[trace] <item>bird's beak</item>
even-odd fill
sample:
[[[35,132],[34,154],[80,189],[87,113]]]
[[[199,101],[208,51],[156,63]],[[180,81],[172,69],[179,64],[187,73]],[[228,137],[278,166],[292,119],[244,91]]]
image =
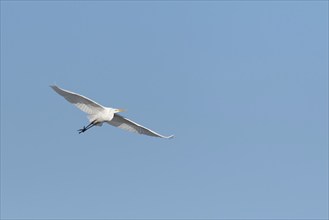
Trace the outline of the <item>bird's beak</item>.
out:
[[[127,110],[123,109],[117,109],[118,112],[125,112]]]

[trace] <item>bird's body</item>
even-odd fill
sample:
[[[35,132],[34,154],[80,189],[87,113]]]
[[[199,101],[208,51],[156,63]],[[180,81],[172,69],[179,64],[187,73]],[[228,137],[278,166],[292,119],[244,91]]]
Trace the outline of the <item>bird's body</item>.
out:
[[[165,138],[172,138],[174,135],[168,136],[164,136],[157,133],[130,120],[116,113],[124,111],[125,110],[105,107],[90,99],[81,95],[60,88],[52,84],[52,89],[60,95],[62,96],[68,101],[73,104],[81,110],[88,114],[88,117],[90,124],[83,128],[78,130],[80,134],[84,132],[94,126],[102,126],[103,123],[106,122],[113,126],[118,127],[125,130],[137,133],[156,137]]]
[[[94,125],[102,126],[103,122],[108,122],[112,120],[114,116],[115,112],[115,109],[105,107],[104,110],[95,114],[89,114],[88,116],[89,122],[95,121],[93,122],[97,123]]]

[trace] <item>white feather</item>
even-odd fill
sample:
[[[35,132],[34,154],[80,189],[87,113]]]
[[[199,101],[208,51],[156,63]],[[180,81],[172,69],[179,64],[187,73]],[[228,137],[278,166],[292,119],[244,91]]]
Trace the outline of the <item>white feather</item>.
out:
[[[169,136],[164,136],[157,133],[122,116],[116,113],[120,112],[123,110],[105,107],[92,100],[88,98],[73,92],[59,88],[58,86],[52,85],[51,88],[60,95],[64,97],[68,101],[73,104],[78,108],[88,114],[88,118],[90,122],[94,125],[101,126],[105,122],[109,123],[109,124],[122,129],[135,133],[142,134],[150,136],[164,138],[173,138],[173,135]],[[83,132],[87,130],[84,128],[79,130]]]

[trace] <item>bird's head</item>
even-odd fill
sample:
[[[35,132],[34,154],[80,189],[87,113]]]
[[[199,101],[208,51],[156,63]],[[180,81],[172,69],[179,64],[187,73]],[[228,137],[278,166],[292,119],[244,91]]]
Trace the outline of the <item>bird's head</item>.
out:
[[[127,111],[124,109],[114,109],[114,113],[117,113]]]

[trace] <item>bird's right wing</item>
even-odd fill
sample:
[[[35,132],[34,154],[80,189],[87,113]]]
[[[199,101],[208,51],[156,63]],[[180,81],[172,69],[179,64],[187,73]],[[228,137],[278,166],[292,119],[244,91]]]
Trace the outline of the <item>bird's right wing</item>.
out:
[[[131,132],[142,134],[155,137],[166,138],[171,138],[175,137],[173,135],[169,136],[164,136],[157,133],[130,120],[118,114],[114,114],[114,116],[112,120],[110,121],[106,121],[110,124],[114,126]]]
[[[60,95],[62,96],[68,101],[76,106],[76,107],[85,112],[88,114],[95,114],[105,109],[103,106],[88,98],[83,96],[76,93],[71,92],[60,88],[55,85],[52,85],[51,88]]]

